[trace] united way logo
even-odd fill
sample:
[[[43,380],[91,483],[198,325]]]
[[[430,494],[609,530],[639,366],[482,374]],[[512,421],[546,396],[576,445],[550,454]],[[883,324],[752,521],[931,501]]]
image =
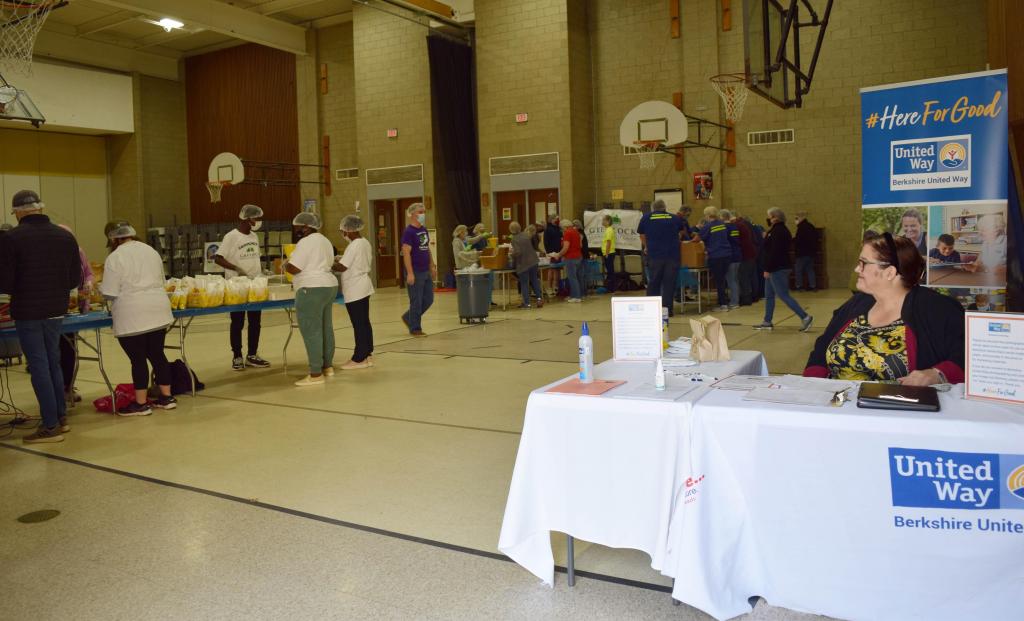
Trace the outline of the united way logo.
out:
[[[1019,499],[1024,500],[1024,465],[1021,465],[1011,472],[1007,478],[1007,488],[1009,492]]]
[[[893,447],[888,449],[891,488],[893,506],[975,510],[998,509],[1024,509],[1024,455],[987,453],[969,453]]]
[[[966,150],[964,146],[958,142],[950,142],[940,146],[939,150],[941,163],[945,168],[954,169],[961,167],[966,159]]]

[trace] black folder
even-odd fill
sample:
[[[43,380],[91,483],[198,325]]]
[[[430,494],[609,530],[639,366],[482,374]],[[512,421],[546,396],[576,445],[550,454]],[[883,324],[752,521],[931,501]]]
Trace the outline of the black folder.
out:
[[[861,408],[936,412],[940,410],[937,390],[930,386],[908,386],[897,384],[891,384],[864,382],[860,386],[857,398],[857,406]]]

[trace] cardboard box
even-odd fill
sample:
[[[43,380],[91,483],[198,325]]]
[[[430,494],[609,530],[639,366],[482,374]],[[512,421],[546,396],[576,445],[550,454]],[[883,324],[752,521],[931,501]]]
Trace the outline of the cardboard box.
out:
[[[486,250],[485,254],[481,254],[479,258],[479,263],[481,267],[494,270],[501,269],[505,269],[509,267],[509,247],[497,247],[499,248]]]
[[[694,268],[700,268],[705,266],[705,247],[702,241],[694,242],[680,242],[680,260],[682,266]]]

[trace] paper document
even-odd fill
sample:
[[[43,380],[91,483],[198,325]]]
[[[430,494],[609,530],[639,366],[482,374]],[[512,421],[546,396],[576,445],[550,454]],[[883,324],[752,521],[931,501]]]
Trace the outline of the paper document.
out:
[[[655,360],[662,356],[662,310],[660,297],[615,297],[611,298],[612,318],[613,357],[616,360]]]
[[[851,381],[799,376],[795,375],[787,375],[773,378],[774,383],[787,389],[810,390],[828,392],[833,394],[853,388],[856,384]]]
[[[820,406],[830,406],[836,393],[818,390],[809,390],[762,388],[751,389],[743,398],[744,401],[757,401],[797,405]]]
[[[765,376],[743,375],[733,375],[722,379],[713,384],[714,388],[725,390],[739,390],[743,391],[758,388],[768,388],[775,384],[773,378]]]
[[[662,401],[676,401],[699,388],[700,384],[672,385],[666,386],[665,390],[657,390],[653,383],[643,383],[629,390],[620,391],[611,396],[614,398],[623,398]]]
[[[578,379],[574,378],[563,382],[547,389],[545,392],[550,393],[555,393],[572,394],[590,396],[598,396],[612,389],[625,383],[625,380],[594,380],[590,383],[583,383]]]

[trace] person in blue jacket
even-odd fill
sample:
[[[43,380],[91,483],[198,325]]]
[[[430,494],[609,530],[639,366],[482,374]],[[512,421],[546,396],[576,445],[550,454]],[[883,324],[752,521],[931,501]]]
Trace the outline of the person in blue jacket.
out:
[[[708,265],[715,283],[718,300],[717,311],[725,311],[729,310],[726,294],[727,283],[726,278],[735,253],[739,252],[738,240],[731,237],[730,225],[726,224],[720,217],[718,209],[713,206],[709,206],[704,209],[705,220],[703,225],[695,235],[703,241],[708,259]]]
[[[734,310],[739,308],[739,269],[743,259],[742,253],[742,249],[739,242],[740,236],[739,228],[733,222],[733,215],[731,211],[722,208],[719,213],[720,219],[726,223],[732,250],[732,255],[726,276],[726,280],[729,290],[729,297],[728,310]]]
[[[662,299],[662,306],[667,309],[669,317],[674,315],[674,306],[673,302],[675,285],[680,263],[679,234],[683,226],[682,222],[676,215],[667,213],[664,201],[659,199],[652,204],[652,211],[642,217],[637,229],[648,266],[648,277],[647,296],[661,295]]]

